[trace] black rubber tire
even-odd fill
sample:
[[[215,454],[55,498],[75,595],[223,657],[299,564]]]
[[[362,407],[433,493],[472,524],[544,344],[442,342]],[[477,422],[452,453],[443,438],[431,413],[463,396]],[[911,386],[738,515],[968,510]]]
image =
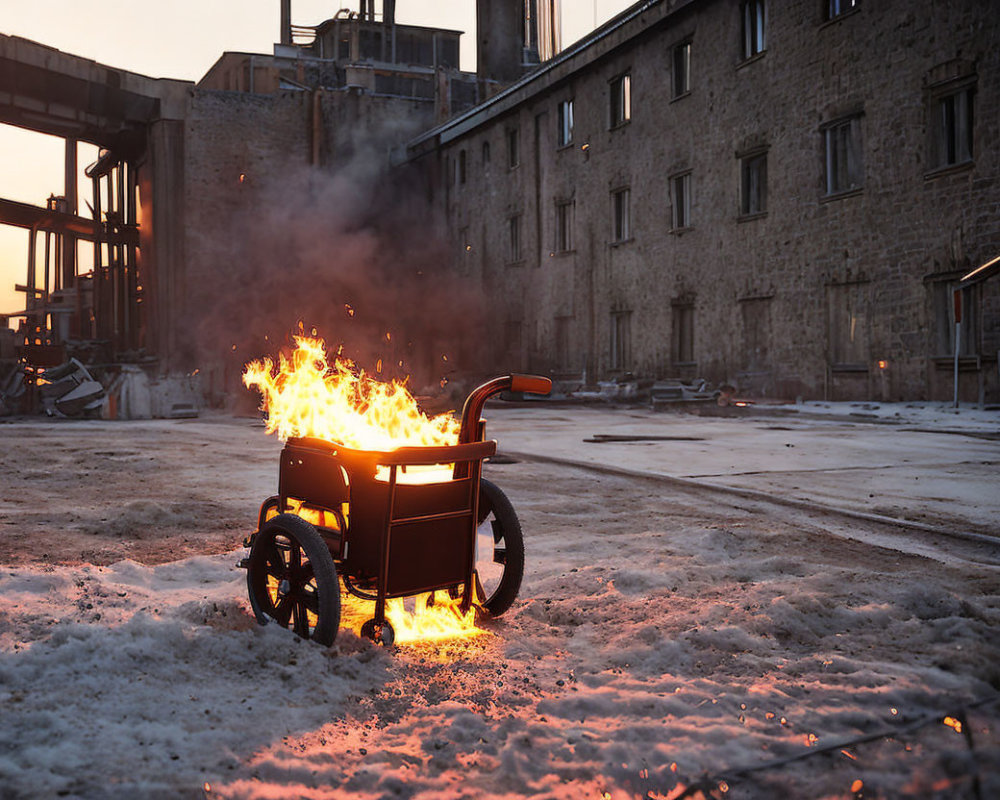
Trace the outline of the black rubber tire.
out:
[[[503,571],[498,584],[480,606],[484,610],[492,617],[498,617],[508,610],[516,598],[522,582],[524,566],[524,546],[522,530],[516,514],[508,498],[497,486],[483,477],[480,483],[479,506],[479,523],[486,521],[492,512],[493,518],[492,523],[495,546],[503,543],[504,556]],[[497,548],[494,555],[495,562],[501,548]]]
[[[383,623],[380,629],[376,629],[375,619],[373,618],[366,621],[361,628],[361,636],[369,639],[375,643],[388,647],[394,643],[394,629],[391,624],[387,621]]]
[[[262,624],[275,623],[288,628],[301,637],[328,646],[335,641],[340,622],[340,590],[335,564],[326,543],[311,524],[295,515],[285,513],[272,518],[255,535],[248,562],[247,581],[250,602],[257,620]],[[268,576],[288,582],[288,592],[277,591],[273,599],[268,584]],[[310,626],[307,611],[316,615],[316,624]]]

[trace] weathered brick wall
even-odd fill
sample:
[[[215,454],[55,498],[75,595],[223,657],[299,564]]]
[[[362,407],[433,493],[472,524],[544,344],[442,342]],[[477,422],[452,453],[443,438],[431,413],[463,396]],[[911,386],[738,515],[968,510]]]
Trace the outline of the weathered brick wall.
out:
[[[663,5],[615,36],[622,44],[570,69],[556,69],[518,91],[521,102],[442,146],[440,153],[443,207],[461,270],[476,276],[493,299],[496,356],[518,368],[583,371],[591,378],[610,376],[611,311],[631,310],[631,371],[641,376],[698,375],[784,396],[903,399],[951,397],[951,373],[940,357],[934,291],[937,280],[960,275],[1000,253],[1000,17],[988,0],[862,3],[857,11],[824,24],[820,0],[773,0],[769,3],[766,54],[741,64],[739,3],[708,0],[668,14]],[[929,85],[952,60],[970,65],[975,77],[973,163],[934,173],[928,153]],[[825,197],[823,124],[860,111],[864,176],[861,192]],[[963,372],[962,399],[999,399],[996,362],[1000,321],[995,279],[981,287],[980,368]],[[830,299],[848,292],[862,299],[857,331],[864,365],[842,373],[831,368]],[[757,145],[768,147],[767,215],[739,220],[740,152]],[[741,300],[770,297],[765,369],[749,364]],[[694,367],[672,363],[672,300],[694,296]],[[668,176],[689,169],[694,183],[691,229],[672,234]],[[632,82],[632,122],[608,130],[609,79],[628,69]],[[671,46],[689,36],[692,42],[691,94],[671,101]],[[633,237],[623,244],[610,245],[612,189],[630,187]],[[576,198],[575,251],[554,256],[556,200]],[[573,147],[556,148],[557,103],[571,97],[576,103]],[[522,262],[506,265],[507,219],[520,213]],[[569,364],[556,352],[556,317],[571,317]],[[507,169],[505,131],[516,126],[520,133],[520,166]],[[521,321],[521,354],[509,353],[502,341],[511,321]],[[460,150],[466,150],[466,181],[458,184],[454,167]],[[482,162],[483,142],[489,142],[490,163]]]

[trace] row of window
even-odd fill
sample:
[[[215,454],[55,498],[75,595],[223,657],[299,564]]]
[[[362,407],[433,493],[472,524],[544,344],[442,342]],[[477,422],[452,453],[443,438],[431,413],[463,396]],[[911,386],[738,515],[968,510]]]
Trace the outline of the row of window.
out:
[[[930,131],[933,166],[940,168],[970,161],[972,156],[972,86],[965,86],[959,90],[936,98],[933,105],[934,121]],[[861,114],[825,124],[821,129],[825,154],[824,167],[825,195],[831,197],[851,193],[862,188],[864,181],[863,153],[861,141]],[[739,154],[740,170],[739,214],[741,218],[753,218],[768,212],[768,154],[765,147]],[[672,230],[682,230],[692,226],[692,171],[686,171],[669,177],[669,192]],[[622,187],[611,191],[611,243],[625,242],[632,237],[630,188]],[[572,200],[557,200],[556,205],[554,248],[556,252],[572,251],[575,204]],[[508,262],[521,261],[520,215],[512,215],[508,221],[509,229]]]
[[[873,304],[870,283],[863,281],[826,286],[826,334],[827,360],[833,372],[850,373],[870,372],[873,365],[871,340]],[[769,356],[772,336],[772,296],[743,298],[738,303],[742,346],[739,355],[741,367],[749,371],[766,371],[772,367]],[[674,368],[695,365],[695,296],[685,293],[670,300],[670,359]],[[957,282],[943,280],[930,285],[935,330],[933,351],[938,359],[945,360],[953,355],[955,347],[955,321],[952,298]],[[609,312],[609,368],[613,371],[632,369],[632,310],[616,308]],[[978,352],[979,338],[979,306],[974,295],[977,287],[967,287],[963,292],[963,303],[969,312],[962,317],[959,343],[961,356],[975,357]],[[571,368],[569,348],[571,317],[556,317],[555,322],[555,355],[560,368]],[[515,356],[520,352],[520,322],[507,322],[506,348]]]
[[[766,0],[747,0],[741,5],[742,29],[742,58],[746,60],[764,52],[766,48],[766,35],[767,13]],[[615,128],[630,122],[632,114],[631,72],[625,72],[609,80],[608,127]],[[673,46],[671,54],[672,73],[671,88],[673,100],[691,92],[691,63],[692,41],[688,39]],[[560,101],[557,108],[556,147],[565,147],[573,143],[574,117],[574,98]],[[833,19],[856,8],[859,0],[824,0],[824,19]],[[509,128],[506,133],[508,168],[515,168],[520,164],[519,133],[516,128]],[[465,150],[459,152],[456,176],[458,183],[465,183]],[[484,164],[490,162],[490,149],[488,141],[482,144],[482,160]]]

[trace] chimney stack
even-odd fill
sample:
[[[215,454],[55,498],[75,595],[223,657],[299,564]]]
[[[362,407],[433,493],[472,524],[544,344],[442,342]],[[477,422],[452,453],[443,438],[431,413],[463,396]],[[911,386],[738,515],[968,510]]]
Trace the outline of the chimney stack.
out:
[[[285,45],[292,45],[291,15],[291,0],[281,0],[280,38],[280,44]]]
[[[480,99],[486,99],[497,91],[500,87],[518,80],[522,74],[522,66],[526,12],[524,0],[477,0],[477,75],[480,85]]]

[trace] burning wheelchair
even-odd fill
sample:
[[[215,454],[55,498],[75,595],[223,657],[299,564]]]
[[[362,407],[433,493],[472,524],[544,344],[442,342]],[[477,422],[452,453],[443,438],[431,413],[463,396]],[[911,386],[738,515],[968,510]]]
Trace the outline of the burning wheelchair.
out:
[[[276,623],[320,644],[332,645],[341,623],[341,582],[348,593],[375,603],[373,617],[365,622],[360,633],[377,643],[392,645],[396,633],[386,617],[386,600],[442,591],[459,601],[462,614],[475,607],[492,618],[509,609],[519,591],[524,569],[524,541],[518,518],[505,493],[482,476],[482,461],[496,453],[496,441],[484,439],[485,422],[480,416],[488,398],[504,391],[549,394],[552,381],[542,376],[512,375],[493,379],[475,389],[464,403],[457,445],[401,448],[389,451],[358,450],[316,438],[288,438],[280,457],[278,494],[263,501],[256,530],[244,542],[251,552],[239,564],[246,568],[249,600],[259,623]]]

